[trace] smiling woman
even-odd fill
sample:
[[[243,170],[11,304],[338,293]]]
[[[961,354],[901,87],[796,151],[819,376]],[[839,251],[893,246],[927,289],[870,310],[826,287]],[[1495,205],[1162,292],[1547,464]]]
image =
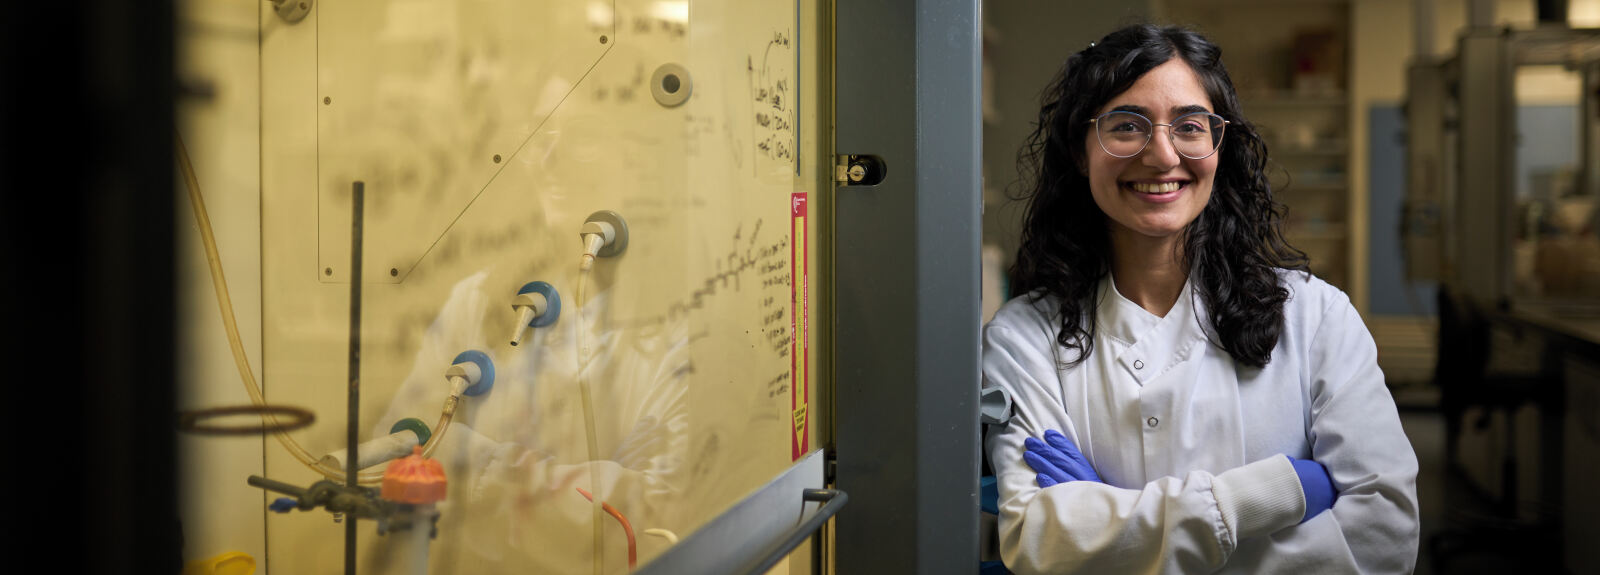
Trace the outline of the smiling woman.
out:
[[[1098,142],[1085,144],[1092,196],[1097,206],[1111,219],[1112,244],[1145,252],[1160,248],[1170,252],[1183,230],[1198,216],[1211,197],[1218,159],[1214,153],[1220,141],[1211,139],[1211,102],[1192,68],[1182,60],[1174,58],[1149,71],[1129,88],[1106,104],[1102,114],[1090,122],[1097,128],[1084,137]],[[1169,138],[1153,138],[1153,129],[1166,126]],[[1148,115],[1169,123],[1150,123]]]
[[[1022,152],[1022,169],[1031,179],[1022,241],[1012,276],[1018,297],[1005,304],[984,331],[983,385],[1006,389],[1014,400],[1013,418],[987,437],[986,452],[998,478],[1000,552],[1008,568],[1019,573],[1118,572],[1288,572],[1306,568],[1336,572],[1408,572],[1414,564],[1418,542],[1417,464],[1376,361],[1373,340],[1343,292],[1310,275],[1305,255],[1283,241],[1283,207],[1273,199],[1264,171],[1268,150],[1244,116],[1217,47],[1191,30],[1143,25],[1121,29],[1070,57],[1044,96],[1035,132]]]

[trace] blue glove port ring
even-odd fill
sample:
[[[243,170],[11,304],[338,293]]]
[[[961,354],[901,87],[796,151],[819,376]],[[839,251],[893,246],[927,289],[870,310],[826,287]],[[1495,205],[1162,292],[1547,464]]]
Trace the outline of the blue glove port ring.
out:
[[[417,418],[405,418],[396,422],[389,430],[391,434],[399,432],[403,430],[411,430],[418,438],[418,445],[425,445],[431,437],[431,432],[425,422]]]
[[[494,364],[484,352],[477,350],[467,350],[459,354],[452,361],[452,365],[469,362],[475,364],[480,369],[481,375],[480,381],[468,387],[463,393],[469,396],[477,396],[488,392],[493,386],[495,375]]]
[[[551,284],[541,281],[536,281],[525,284],[517,291],[518,295],[529,293],[536,293],[542,295],[548,302],[547,308],[544,313],[533,318],[529,323],[529,327],[540,328],[554,324],[558,320],[561,309],[561,302],[558,292]]]

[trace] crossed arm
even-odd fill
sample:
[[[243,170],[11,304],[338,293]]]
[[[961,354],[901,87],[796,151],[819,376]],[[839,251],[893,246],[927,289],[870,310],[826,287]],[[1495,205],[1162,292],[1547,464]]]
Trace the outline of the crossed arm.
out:
[[[1017,405],[1013,420],[988,438],[988,453],[999,478],[1001,551],[1008,567],[1018,573],[1123,572],[1210,572],[1222,568],[1243,544],[1264,536],[1285,550],[1306,548],[1361,572],[1408,572],[1415,561],[1418,533],[1415,487],[1416,463],[1376,364],[1376,350],[1354,310],[1347,305],[1330,307],[1306,361],[1311,374],[1309,434],[1312,464],[1323,466],[1338,499],[1327,514],[1310,513],[1296,462],[1280,454],[1214,474],[1202,471],[1158,478],[1138,488],[1115,487],[1092,479],[1093,465],[1052,443],[1077,441],[1071,419],[1062,406],[1059,380],[1039,381],[1035,375],[1058,373],[1049,354],[1029,353],[1037,344],[1006,328],[993,326],[986,332],[984,362],[986,384],[1008,387]],[[1310,517],[1304,532],[1289,531]],[[1055,470],[1029,463],[1050,463]],[[1066,433],[1046,435],[1053,428]]]

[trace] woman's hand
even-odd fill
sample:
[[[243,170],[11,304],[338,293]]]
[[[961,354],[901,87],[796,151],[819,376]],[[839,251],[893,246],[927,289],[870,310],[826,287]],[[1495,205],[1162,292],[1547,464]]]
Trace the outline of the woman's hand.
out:
[[[1305,522],[1324,511],[1331,509],[1337,500],[1338,494],[1325,467],[1319,463],[1311,460],[1305,460],[1288,457],[1300,480],[1306,504],[1306,511],[1300,523]]]
[[[1058,431],[1052,429],[1045,432],[1043,441],[1030,437],[1025,440],[1024,460],[1037,474],[1036,480],[1042,488],[1072,481],[1091,481],[1104,483],[1080,451],[1071,441]]]

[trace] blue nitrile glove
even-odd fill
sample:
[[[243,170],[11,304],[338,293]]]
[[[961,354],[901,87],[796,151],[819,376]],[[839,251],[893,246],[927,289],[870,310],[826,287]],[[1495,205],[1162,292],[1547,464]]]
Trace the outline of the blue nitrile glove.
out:
[[[1305,514],[1301,521],[1303,523],[1322,512],[1331,508],[1336,502],[1338,495],[1331,481],[1331,477],[1323,465],[1311,460],[1302,460],[1288,457],[1300,481],[1306,502],[1306,509]]]
[[[1025,440],[1024,460],[1038,474],[1036,478],[1039,485],[1044,488],[1072,481],[1086,481],[1103,482],[1093,468],[1075,445],[1061,433],[1052,429],[1045,432],[1043,441],[1030,437]]]

